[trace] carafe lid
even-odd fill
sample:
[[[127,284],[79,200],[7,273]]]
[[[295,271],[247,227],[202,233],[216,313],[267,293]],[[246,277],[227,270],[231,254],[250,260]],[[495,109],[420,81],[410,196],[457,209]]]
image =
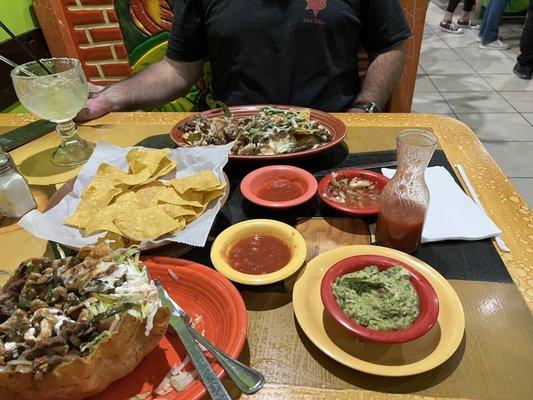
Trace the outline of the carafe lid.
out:
[[[15,166],[13,160],[10,155],[4,152],[0,152],[0,175],[4,174],[13,170],[14,170]]]

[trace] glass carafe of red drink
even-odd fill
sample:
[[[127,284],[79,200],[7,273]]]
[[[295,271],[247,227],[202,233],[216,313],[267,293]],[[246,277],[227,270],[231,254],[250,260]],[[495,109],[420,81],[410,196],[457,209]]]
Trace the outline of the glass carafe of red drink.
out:
[[[418,249],[421,239],[422,231],[430,199],[429,192],[425,180],[425,171],[437,144],[437,139],[435,135],[427,131],[415,129],[410,129],[400,132],[397,136],[397,156],[398,166],[395,175],[383,189],[380,197],[378,217],[376,231],[376,241],[380,245],[411,253]]]

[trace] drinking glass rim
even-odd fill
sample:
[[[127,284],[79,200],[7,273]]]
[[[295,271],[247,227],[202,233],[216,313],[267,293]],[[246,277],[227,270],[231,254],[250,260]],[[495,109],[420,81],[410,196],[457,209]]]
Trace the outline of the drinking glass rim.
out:
[[[59,72],[53,74],[39,75],[35,77],[24,75],[16,75],[15,72],[20,72],[22,68],[23,68],[31,64],[37,64],[37,61],[31,61],[21,64],[17,67],[11,70],[10,74],[12,78],[21,79],[30,79],[34,80],[38,78],[47,77],[51,77],[60,75],[82,65],[81,64],[80,60],[74,58],[64,57],[49,57],[51,58],[39,59],[40,61],[59,60],[67,60],[73,62],[72,67],[64,71]]]
[[[411,146],[422,148],[428,148],[436,146],[438,139],[435,134],[427,130],[419,128],[409,128],[411,129],[406,129],[399,132],[396,137],[397,138],[397,142]],[[423,137],[428,140],[428,144],[418,144],[406,143],[403,139],[410,135],[417,135]]]

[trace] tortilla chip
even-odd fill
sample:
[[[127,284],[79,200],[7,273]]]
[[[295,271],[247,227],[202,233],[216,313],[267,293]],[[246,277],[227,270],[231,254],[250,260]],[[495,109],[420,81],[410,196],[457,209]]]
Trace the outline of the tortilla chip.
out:
[[[105,212],[98,214],[90,220],[89,220],[84,229],[85,236],[90,236],[94,234],[98,233],[102,231],[106,231],[110,233],[114,233],[121,236],[121,231],[115,224],[113,221],[113,213],[109,212]]]
[[[122,184],[126,185],[127,186],[136,186],[144,184],[150,181],[151,170],[147,169],[137,174],[126,174],[122,179]]]
[[[158,149],[134,148],[128,152],[126,159],[128,163],[130,174],[146,176],[146,180],[150,179],[154,180],[161,176],[163,176],[175,167],[175,162],[169,159],[170,149]]]
[[[193,217],[194,220],[197,216],[197,212],[191,207],[187,206],[183,206],[175,204],[167,204],[163,203],[156,206],[161,209],[167,213],[171,218],[176,219],[176,218]]]
[[[135,198],[144,203],[149,205],[153,205],[157,204],[157,195],[161,190],[166,189],[166,186],[162,183],[158,181],[154,181],[135,188],[134,191],[128,192],[133,194]]]
[[[129,175],[132,176],[141,177],[143,178],[142,182],[140,178],[130,178],[129,182],[131,183],[131,186],[137,187],[145,185],[155,181],[159,178],[167,174],[175,168],[175,162],[167,158],[163,160],[160,164],[158,168],[151,177],[146,178],[149,171],[148,170],[138,175]],[[134,183],[139,182],[141,183]]]
[[[74,215],[64,221],[70,225],[85,229],[85,235],[89,235],[102,231],[108,231],[103,240],[112,240],[116,243],[113,247],[157,239],[161,236],[180,229],[203,213],[210,202],[220,196],[224,191],[225,184],[211,171],[204,171],[185,178],[173,179],[167,185],[157,179],[167,174],[175,168],[175,162],[168,158],[170,149],[157,150],[137,148],[130,150],[126,157],[129,167],[127,172],[104,162],[100,165],[93,180],[84,192]]]
[[[141,185],[144,183],[148,182],[153,171],[152,169],[147,168],[135,174],[131,174],[116,167],[102,162],[98,168],[98,170],[91,183],[93,185],[110,184],[116,186],[120,185],[131,186]],[[157,168],[156,164],[153,169]]]
[[[150,166],[154,166],[153,171],[156,169],[160,161],[170,153],[170,149],[152,149],[137,147],[130,150],[126,156],[126,159],[128,163],[130,173],[136,174],[139,173],[145,169]]]
[[[87,223],[85,227],[85,235],[89,236],[99,231],[109,231],[118,234],[122,234],[121,230],[118,228],[114,222],[114,217],[119,214],[126,213],[134,213],[145,206],[136,196],[135,193],[130,192],[126,192],[121,198],[114,203],[95,213]]]
[[[157,202],[158,203],[162,203],[173,204],[177,205],[185,202],[186,200],[182,199],[182,197],[171,187],[165,187],[165,188],[156,193],[155,195]],[[186,204],[181,204],[184,205],[188,205]]]
[[[167,174],[175,168],[176,164],[175,162],[167,157],[165,157],[159,164],[158,168],[156,170],[152,175],[150,179],[150,181],[154,181],[159,178]]]
[[[197,206],[196,203],[192,203],[192,205],[191,205],[196,211],[198,215],[202,214],[206,209],[211,201],[216,198],[220,196],[223,192],[223,188],[218,190],[214,190],[210,192],[201,193],[195,192],[197,195],[202,195],[201,203],[200,206]],[[186,192],[185,194],[189,193],[190,192]]]
[[[119,234],[112,232],[107,232],[105,236],[99,239],[97,243],[105,243],[110,248],[114,250],[116,249],[127,248],[139,243],[130,240]]]
[[[101,163],[90,185],[101,186],[117,186],[123,183],[124,179],[127,174],[126,172],[112,165],[105,163]]]
[[[120,203],[131,203],[131,202],[140,204],[139,205],[139,207],[144,205],[147,204],[137,193],[130,191],[125,190],[114,198],[113,203],[113,204]]]
[[[133,212],[125,212],[114,216],[113,221],[124,236],[132,240],[138,241],[147,240],[154,240],[165,234],[181,229],[186,225],[184,219],[172,219],[166,212],[159,208],[153,206],[142,208]]]
[[[180,194],[179,195],[180,200],[181,202],[177,204],[186,205],[188,205],[194,207],[200,207],[200,208],[204,207],[203,199],[204,195],[202,192],[191,191],[189,190],[184,193]]]
[[[185,221],[187,223],[194,221],[201,213],[201,212],[196,211],[196,214],[194,215],[186,215],[182,217]]]
[[[203,203],[205,204],[206,208],[208,204],[213,200],[219,197],[224,193],[224,189],[217,189],[212,191],[204,193],[203,198]]]
[[[83,193],[74,215],[66,218],[64,222],[69,225],[80,227],[85,227],[90,218],[94,215],[95,211],[100,210],[110,204],[115,196],[122,192],[121,188],[111,186],[107,187],[100,187],[90,184]]]
[[[311,119],[311,110],[307,108],[306,108],[298,110],[298,111],[302,118],[303,118],[308,121]]]
[[[146,149],[133,149],[126,156],[129,166],[129,171],[127,172],[104,162],[100,165],[94,178],[92,184],[102,181],[112,183],[114,186],[120,184],[130,186],[141,185],[155,180],[161,176],[165,175],[175,168],[175,162],[167,157],[170,151],[169,149],[156,150]]]
[[[194,175],[187,177],[174,179],[170,181],[171,184],[178,193],[182,194],[188,191],[210,191],[223,188],[225,185],[221,183],[217,176],[211,171],[202,171]]]

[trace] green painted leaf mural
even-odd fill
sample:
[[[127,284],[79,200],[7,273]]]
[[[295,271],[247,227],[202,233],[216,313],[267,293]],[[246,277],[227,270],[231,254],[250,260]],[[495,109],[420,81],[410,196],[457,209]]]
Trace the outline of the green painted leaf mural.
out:
[[[134,73],[140,72],[153,63],[158,61],[165,57],[174,7],[174,0],[115,0],[115,6],[128,54],[129,61]],[[211,93],[211,84],[212,80],[211,69],[207,61],[204,65],[203,73],[197,84],[193,86],[187,95],[157,108],[151,110],[156,111],[201,111],[209,108],[206,101],[207,96]]]

